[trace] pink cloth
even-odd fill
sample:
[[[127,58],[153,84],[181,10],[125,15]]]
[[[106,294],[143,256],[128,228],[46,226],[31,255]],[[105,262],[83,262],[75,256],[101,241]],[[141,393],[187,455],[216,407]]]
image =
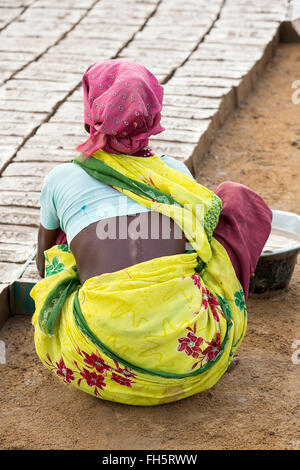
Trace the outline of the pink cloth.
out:
[[[84,98],[84,122],[90,126],[90,137],[76,149],[87,157],[99,149],[115,154],[125,154],[143,156],[153,155],[151,151],[147,148],[150,136],[161,132],[165,129],[160,125],[163,96],[163,88],[153,74],[143,66],[126,60],[112,60],[91,64],[82,78]]]
[[[64,233],[61,229],[56,239],[56,245],[58,245],[67,244],[67,240],[65,232]]]
[[[238,278],[243,288],[246,300],[247,299],[249,288],[250,277],[254,272],[258,261],[264,246],[270,234],[272,221],[272,212],[263,199],[256,192],[241,184],[233,182],[224,182],[218,186],[215,192],[221,199],[223,203],[222,213],[213,235],[223,246],[226,250],[230,258]]]

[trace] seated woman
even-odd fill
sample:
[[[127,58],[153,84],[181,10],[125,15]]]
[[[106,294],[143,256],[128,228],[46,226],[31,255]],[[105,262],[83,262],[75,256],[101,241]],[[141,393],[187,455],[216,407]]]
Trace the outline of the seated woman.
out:
[[[155,77],[143,66],[123,60],[110,60],[90,66],[83,77],[85,127],[90,136],[78,149],[82,154],[70,163],[58,165],[46,177],[41,196],[41,224],[39,230],[37,264],[40,274],[46,277],[35,285],[31,293],[37,307],[33,318],[36,350],[43,364],[64,381],[86,392],[107,400],[136,405],[154,405],[179,400],[212,387],[226,371],[245,334],[247,320],[245,301],[248,292],[249,280],[270,232],[272,213],[260,196],[241,184],[225,182],[214,193],[196,182],[184,164],[174,159],[154,155],[148,147],[149,137],[165,130],[160,124],[163,94],[163,89]],[[62,243],[62,229],[66,236],[66,243]]]

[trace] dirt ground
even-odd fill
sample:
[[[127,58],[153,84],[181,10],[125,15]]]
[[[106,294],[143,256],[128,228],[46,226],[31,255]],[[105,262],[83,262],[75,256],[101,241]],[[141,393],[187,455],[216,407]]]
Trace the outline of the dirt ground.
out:
[[[183,449],[300,449],[299,411],[300,403],[300,365],[292,362],[293,342],[300,339],[300,267],[298,263],[289,287],[282,291],[250,296],[248,303],[249,324],[245,339],[238,351],[240,363],[231,373],[226,373],[213,389],[177,403],[155,407],[131,407],[102,401],[62,383],[43,367],[35,353],[33,342],[33,330],[29,317],[17,316],[9,320],[0,331],[0,337],[7,345],[7,364],[0,366],[0,449],[7,449]],[[292,82],[300,79],[300,45],[280,45],[276,56],[269,65],[256,90],[242,107],[233,114],[219,133],[203,166],[199,181],[212,189],[225,180],[233,180],[247,185],[261,194],[272,208],[300,213],[300,106],[292,103]]]

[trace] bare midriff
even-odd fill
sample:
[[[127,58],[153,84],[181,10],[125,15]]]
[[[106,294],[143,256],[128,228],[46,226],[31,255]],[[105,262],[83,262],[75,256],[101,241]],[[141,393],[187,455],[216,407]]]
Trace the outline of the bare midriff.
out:
[[[120,270],[132,265],[160,257],[185,253],[187,241],[182,231],[170,218],[158,213],[145,212],[139,214],[116,217],[99,221],[88,226],[76,235],[72,241],[70,247],[75,257],[80,280],[82,285],[89,278],[103,274]]]

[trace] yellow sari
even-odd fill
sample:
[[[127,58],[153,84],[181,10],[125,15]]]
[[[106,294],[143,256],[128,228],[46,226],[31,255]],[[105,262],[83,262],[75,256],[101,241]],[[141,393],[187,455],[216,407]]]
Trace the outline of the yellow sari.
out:
[[[41,361],[61,379],[86,392],[106,400],[135,405],[155,405],[182,399],[212,387],[226,371],[236,350],[245,335],[247,318],[243,292],[226,251],[212,235],[221,210],[221,202],[216,195],[184,174],[165,165],[157,156],[147,158],[108,154],[99,150],[88,163],[76,162],[101,181],[110,181],[114,187],[148,208],[169,216],[181,227],[195,252],[157,258],[111,273],[107,273],[90,279],[80,286],[74,257],[66,245],[55,246],[46,252],[46,277],[33,288],[31,294],[37,305],[33,320],[36,349]]]

